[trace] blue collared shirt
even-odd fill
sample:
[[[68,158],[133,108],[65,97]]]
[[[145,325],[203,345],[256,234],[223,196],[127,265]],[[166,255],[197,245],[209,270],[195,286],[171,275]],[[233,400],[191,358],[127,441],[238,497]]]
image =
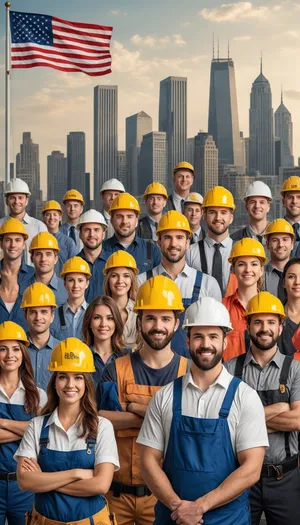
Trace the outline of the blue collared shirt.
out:
[[[134,240],[129,246],[126,251],[132,255],[135,259],[138,268],[141,273],[159,265],[161,261],[161,254],[160,250],[153,242],[145,240],[136,235]],[[103,246],[106,252],[110,255],[115,252],[124,248],[114,234],[112,237],[104,241]],[[149,242],[151,243],[149,249]]]
[[[55,314],[54,320],[50,326],[50,330],[52,335],[57,339],[61,341],[69,337],[74,337],[80,339],[82,338],[82,323],[84,315],[88,306],[87,302],[85,300],[78,309],[76,313],[73,312],[67,302],[60,308],[62,308],[65,324],[65,328],[62,327],[58,307],[55,311],[54,316]]]
[[[48,367],[50,362],[51,355],[53,348],[60,342],[51,335],[43,348],[39,349],[35,346],[28,335],[28,339],[30,343],[28,347],[28,351],[30,355],[32,365],[34,373],[34,378],[37,386],[43,390],[47,391],[47,387],[52,374],[53,373],[48,371]]]
[[[69,259],[77,255],[79,250],[78,249],[72,238],[69,237],[60,231],[56,233],[52,234],[57,239],[58,245],[60,250],[58,254],[58,261],[55,266],[55,271],[59,276],[65,262]]]
[[[34,273],[34,267],[30,266],[22,259],[21,265],[19,270],[18,275],[19,293],[22,294],[27,287],[28,285],[28,281],[32,276]],[[3,265],[3,258],[0,263],[0,272],[2,271]]]
[[[50,281],[47,285],[53,292],[55,296],[56,300],[57,306],[63,305],[67,300],[68,296],[67,292],[65,288],[63,279],[57,276],[55,272],[54,272],[52,277]],[[36,282],[36,278],[34,273],[28,282],[28,286]]]
[[[79,237],[79,231],[76,226],[75,224],[75,233],[76,243],[77,253],[83,248],[83,244]],[[68,223],[64,223],[60,228],[60,232],[68,237],[70,237],[70,229],[72,225]]]
[[[105,266],[109,254],[102,248],[101,253],[96,260],[92,264],[85,255],[84,249],[77,255],[84,259],[89,265],[90,271],[92,276],[89,280],[89,285],[85,293],[85,300],[89,303],[96,297],[102,295],[103,284],[104,278],[103,270]]]
[[[1,324],[6,321],[12,321],[18,324],[23,327],[23,328],[26,332],[28,330],[28,326],[24,316],[24,312],[23,311],[20,307],[22,300],[22,295],[20,292],[15,303],[10,313],[8,311],[2,298],[0,298],[0,324]]]
[[[95,391],[97,391],[97,388],[101,380],[104,369],[108,364],[114,362],[118,357],[122,357],[124,354],[118,352],[114,353],[107,359],[106,363],[105,364],[101,357],[94,349],[91,345],[90,348],[93,354],[94,359],[94,363],[96,371],[92,373],[93,378],[95,387]]]

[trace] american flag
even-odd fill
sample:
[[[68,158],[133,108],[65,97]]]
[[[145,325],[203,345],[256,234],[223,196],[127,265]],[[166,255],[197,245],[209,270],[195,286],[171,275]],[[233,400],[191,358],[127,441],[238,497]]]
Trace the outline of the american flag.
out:
[[[113,27],[69,21],[47,15],[26,13],[11,11],[10,16],[11,42],[11,58],[12,68],[28,68],[44,66],[67,72],[82,72],[92,76],[98,76],[111,73],[111,63],[110,44]]]

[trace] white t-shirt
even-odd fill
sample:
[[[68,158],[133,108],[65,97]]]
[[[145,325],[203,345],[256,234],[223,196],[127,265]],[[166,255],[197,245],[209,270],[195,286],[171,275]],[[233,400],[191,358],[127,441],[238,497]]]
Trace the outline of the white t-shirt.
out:
[[[47,447],[48,449],[67,452],[71,451],[82,450],[86,448],[86,439],[78,437],[83,430],[74,423],[67,431],[62,426],[58,417],[58,411],[56,408],[47,422],[47,426],[50,426],[49,435],[49,443]],[[117,447],[113,427],[110,421],[102,417],[98,417],[98,431],[95,448],[95,466],[101,463],[113,463],[116,471],[120,469]],[[38,459],[40,448],[39,442],[44,416],[38,416],[30,422],[25,432],[19,447],[15,454],[14,458],[16,459],[20,456]]]
[[[245,383],[241,382],[237,390],[227,419],[229,427],[232,445],[235,454],[246,449],[269,446],[263,406],[257,393]],[[137,441],[138,443],[161,451],[166,455],[173,415],[173,382],[158,391],[152,399],[148,407]],[[223,366],[221,373],[215,382],[203,393],[194,382],[190,371],[183,377],[182,386],[182,415],[199,418],[218,418],[221,407],[232,377]]]

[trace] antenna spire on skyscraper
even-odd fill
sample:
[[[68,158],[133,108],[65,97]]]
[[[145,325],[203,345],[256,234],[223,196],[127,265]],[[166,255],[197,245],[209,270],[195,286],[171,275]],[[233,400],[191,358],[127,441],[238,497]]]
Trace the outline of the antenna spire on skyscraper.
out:
[[[281,84],[281,104],[283,104],[283,87]]]
[[[230,42],[228,37],[228,62],[230,58]]]
[[[261,51],[260,66],[260,73],[262,74],[263,59],[262,58],[262,51]]]
[[[214,37],[214,32],[213,34],[212,49],[212,57],[213,61],[215,57],[214,54],[215,56],[215,52]]]
[[[217,57],[219,61],[219,38],[218,36],[218,40],[217,53]]]

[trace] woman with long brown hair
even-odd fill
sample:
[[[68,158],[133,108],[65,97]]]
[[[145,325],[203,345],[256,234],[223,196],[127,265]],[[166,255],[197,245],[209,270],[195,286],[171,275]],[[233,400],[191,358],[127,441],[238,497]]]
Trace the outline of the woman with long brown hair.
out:
[[[29,422],[38,412],[47,399],[45,392],[36,387],[30,357],[26,347],[29,343],[22,327],[10,321],[0,324],[0,461],[0,524],[4,525],[7,519],[8,525],[25,525],[25,513],[32,509],[34,494],[30,492],[21,492],[18,486],[16,473],[17,465],[14,456]]]
[[[294,257],[287,262],[283,270],[282,278],[286,299],[284,302],[284,306],[286,318],[283,324],[283,330],[278,343],[279,348],[282,353],[286,355],[293,355],[298,349],[294,346],[294,342],[293,338],[295,334],[300,326],[300,257]]]
[[[123,324],[120,312],[115,302],[111,297],[103,295],[95,298],[90,304],[85,313],[82,326],[83,341],[89,346],[93,354],[95,367],[96,371],[93,375],[96,390],[100,381],[105,366],[119,357],[123,355],[124,346],[123,337]]]
[[[98,416],[94,396],[94,386],[91,374],[94,370],[93,356],[87,345],[75,338],[68,338],[57,345],[52,352],[49,369],[53,374],[48,386],[48,401],[40,416],[33,419],[27,429],[16,455],[18,462],[18,480],[21,489],[35,492],[35,505],[30,517],[36,525],[79,522],[101,525],[113,525],[113,517],[109,513],[104,496],[109,489],[115,469],[119,468],[118,454],[112,424],[107,420]]]
[[[139,272],[134,257],[124,250],[119,250],[111,255],[107,260],[104,270],[105,277],[103,285],[103,294],[112,297],[118,306],[124,326],[123,335],[124,342],[126,347],[134,350],[138,341],[139,335],[137,328],[137,315],[133,310],[138,288],[138,284],[136,276]]]

